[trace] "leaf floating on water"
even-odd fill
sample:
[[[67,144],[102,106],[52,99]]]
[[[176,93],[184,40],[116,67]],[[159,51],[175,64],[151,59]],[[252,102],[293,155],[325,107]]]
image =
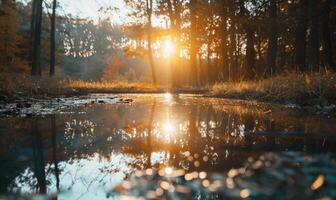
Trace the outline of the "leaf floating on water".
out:
[[[315,180],[311,186],[312,191],[313,190],[316,190],[320,188],[324,183],[325,181],[325,177],[323,175],[319,175],[316,180]]]

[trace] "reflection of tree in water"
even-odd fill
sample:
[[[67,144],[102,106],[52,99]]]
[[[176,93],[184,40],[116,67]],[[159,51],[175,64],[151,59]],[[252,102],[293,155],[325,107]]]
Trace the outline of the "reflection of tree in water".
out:
[[[38,130],[38,126],[37,121],[34,120],[33,124],[32,125],[32,133],[35,137],[35,139],[33,143],[34,149],[33,147],[34,167],[34,172],[37,179],[39,193],[44,194],[47,192],[46,185],[47,184],[46,181],[45,166],[44,153],[43,145],[41,136],[41,132]]]
[[[131,144],[127,152],[146,152],[148,159],[148,167],[152,163],[150,163],[152,152],[156,152],[165,151],[169,159],[165,164],[166,165],[178,166],[186,168],[189,166],[195,167],[199,167],[202,162],[210,162],[214,164],[218,158],[215,148],[216,137],[215,136],[215,131],[216,125],[200,120],[200,108],[196,108],[191,110],[188,115],[190,118],[185,121],[176,122],[174,118],[174,113],[178,112],[175,110],[169,110],[166,118],[160,118],[156,115],[162,115],[162,110],[158,110],[155,114],[155,106],[152,105],[149,119],[154,119],[152,123],[154,128],[152,130],[144,128],[142,123],[137,124],[133,123],[127,125],[126,133],[130,136]],[[168,122],[173,124],[165,124]],[[160,119],[163,121],[156,121]]]
[[[46,139],[42,137],[43,134],[39,128],[41,124],[38,119],[31,119],[31,137],[32,141],[31,145],[32,151],[32,167],[28,167],[18,176],[14,180],[9,188],[14,191],[28,192],[29,193],[33,192],[37,192],[41,194],[46,194],[48,185],[52,184],[53,180],[56,179],[56,187],[58,191],[59,185],[59,173],[57,160],[56,155],[57,148],[56,143],[56,129],[55,116],[51,116],[51,140],[53,145],[51,146],[53,154],[51,161],[46,159],[47,148],[44,145],[44,139]],[[53,162],[53,167],[51,163],[51,162]]]

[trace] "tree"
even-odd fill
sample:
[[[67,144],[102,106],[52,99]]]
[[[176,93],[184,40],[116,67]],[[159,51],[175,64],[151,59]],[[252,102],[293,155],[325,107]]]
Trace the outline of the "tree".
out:
[[[318,6],[318,2],[315,0],[309,0],[309,17],[310,21],[309,32],[309,54],[308,58],[309,64],[309,69],[311,72],[314,71],[318,71],[319,69],[319,19]]]
[[[171,75],[171,79],[172,87],[174,88],[178,87],[179,83],[179,71],[178,69],[180,65],[180,50],[181,44],[180,46],[181,28],[181,8],[182,4],[181,0],[158,0],[159,7],[159,14],[165,15],[169,17],[170,26],[169,30],[170,32],[169,37],[170,35],[170,39],[174,44],[174,49],[171,56],[170,55]]]
[[[227,54],[228,47],[227,42],[228,32],[227,27],[228,27],[227,23],[228,19],[228,2],[223,0],[220,5],[221,7],[221,26],[222,24],[221,30],[222,34],[221,43],[222,64],[222,68],[223,78],[225,77],[225,73],[227,73],[227,80],[231,81],[232,80],[232,76],[231,67],[228,63],[228,52]]]
[[[21,54],[22,50],[21,46],[23,42],[23,37],[19,33],[19,22],[17,14],[17,8],[15,2],[12,0],[2,0],[2,3],[0,5],[0,65],[1,67],[0,71],[24,71],[25,69],[25,64],[19,56]]]
[[[52,10],[51,21],[51,26],[50,43],[50,71],[49,73],[50,77],[54,76],[55,74],[55,68],[56,50],[56,37],[55,39],[56,31],[56,12],[57,0],[53,0]]]
[[[181,82],[179,74],[180,73],[181,61],[180,55],[181,51],[181,26],[181,22],[182,4],[183,0],[173,0],[172,6],[173,6],[173,14],[174,26],[172,26],[173,30],[173,39],[175,43],[175,50],[173,55],[175,58],[173,63],[173,73],[174,73],[172,82],[173,82],[173,86],[175,87],[179,86]]]
[[[131,8],[131,13],[130,11],[129,16],[132,17],[132,18],[134,22],[133,27],[137,27],[141,29],[136,31],[140,33],[144,26],[146,31],[147,47],[147,51],[148,61],[151,69],[152,81],[155,86],[157,83],[156,74],[156,70],[154,62],[152,46],[153,41],[153,29],[152,24],[153,8],[153,0],[144,0],[136,1],[128,0],[124,0],[125,4]]]
[[[232,72],[231,74],[232,80],[237,80],[239,71],[238,68],[238,61],[237,42],[237,19],[236,15],[237,9],[236,2],[234,1],[230,1],[229,7],[230,19],[230,25],[229,32],[230,36],[229,53],[228,52],[230,59],[230,68]]]
[[[35,0],[33,1],[32,16],[32,44],[33,48],[32,53],[32,68],[31,73],[33,76],[37,75],[41,75],[40,57],[41,55],[41,42],[42,22],[42,0]]]
[[[277,34],[277,0],[270,0],[269,15],[270,19],[269,20],[269,28],[268,43],[267,62],[267,72],[266,70],[267,75],[273,75],[276,71],[276,65],[277,45],[277,39],[278,41]]]
[[[246,73],[246,77],[247,79],[251,79],[255,78],[255,58],[254,39],[254,29],[251,22],[250,17],[249,11],[245,8],[245,1],[241,0],[239,1],[240,5],[240,14],[242,18],[243,22],[243,24],[242,25],[245,31],[246,35],[246,63],[245,67]]]
[[[198,53],[197,44],[197,20],[196,16],[197,10],[197,0],[190,0],[189,6],[190,12],[190,82],[192,86],[196,86],[198,85],[198,81],[197,62],[197,51]]]
[[[324,58],[325,68],[328,69],[330,68],[336,70],[336,66],[334,65],[333,58],[333,50],[332,45],[333,47],[333,42],[331,38],[330,21],[331,4],[331,0],[325,0],[322,5],[322,15],[321,20],[322,32],[323,50],[324,54]]]
[[[147,22],[148,33],[147,37],[148,47],[148,55],[149,63],[151,68],[152,74],[152,80],[155,87],[157,83],[156,76],[155,66],[153,58],[152,45],[152,24],[153,6],[153,0],[146,0],[146,6]]]
[[[297,70],[302,71],[306,71],[306,45],[307,25],[307,0],[300,0],[298,7],[298,9],[296,19],[295,43],[295,66]]]

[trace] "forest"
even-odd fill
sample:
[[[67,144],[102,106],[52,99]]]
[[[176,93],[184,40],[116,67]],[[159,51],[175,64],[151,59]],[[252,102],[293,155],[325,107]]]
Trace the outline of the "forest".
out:
[[[336,19],[335,2],[331,0],[319,1],[308,0],[286,1],[269,0],[233,1],[218,0],[204,1],[162,0],[124,1],[127,13],[128,21],[121,24],[113,23],[111,18],[118,10],[111,7],[98,9],[105,15],[97,20],[75,17],[70,14],[58,15],[56,11],[62,9],[57,2],[34,1],[25,3],[19,1],[5,0],[1,2],[1,16],[0,20],[1,32],[1,80],[19,76],[27,77],[31,75],[37,77],[56,76],[60,79],[68,78],[83,81],[138,82],[148,83],[166,88],[181,88],[186,87],[201,88],[210,87],[216,83],[229,82],[255,81],[293,74],[331,74],[335,69],[335,55]],[[19,79],[14,78],[13,83]]]
[[[336,0],[0,0],[0,200],[33,199],[118,199],[122,200],[145,199],[165,199],[169,200],[190,199],[218,200],[223,199],[283,199],[287,200],[307,199],[330,200],[336,198]]]

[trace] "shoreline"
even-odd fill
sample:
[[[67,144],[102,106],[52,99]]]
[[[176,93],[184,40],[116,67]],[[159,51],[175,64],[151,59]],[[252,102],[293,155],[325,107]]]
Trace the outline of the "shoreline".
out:
[[[0,117],[13,116],[19,116],[23,113],[23,117],[40,115],[41,113],[38,108],[34,108],[35,105],[40,104],[47,108],[47,112],[42,112],[42,115],[48,114],[50,110],[59,110],[53,107],[53,102],[57,106],[62,103],[63,100],[67,101],[70,99],[75,99],[80,100],[87,99],[84,105],[109,102],[109,100],[102,99],[101,101],[95,97],[93,97],[94,94],[109,95],[115,95],[112,99],[119,99],[118,95],[132,94],[136,95],[147,94],[164,94],[167,92],[157,91],[126,91],[94,90],[78,90],[65,93],[34,95],[29,95],[22,93],[16,93],[6,96],[6,94],[0,93]],[[332,118],[336,117],[336,108],[335,104],[331,103],[329,105],[311,104],[303,104],[305,105],[289,102],[283,102],[268,100],[250,99],[227,97],[223,95],[214,95],[198,92],[192,92],[190,91],[185,93],[177,92],[179,93],[171,93],[175,95],[181,94],[200,95],[195,98],[213,98],[220,99],[224,101],[231,102],[235,105],[242,105],[251,106],[260,104],[261,105],[265,105],[270,107],[275,106],[286,109],[293,109],[299,112],[306,112],[310,115],[318,115],[332,117]],[[117,101],[112,103],[129,103],[133,101],[131,98],[129,102]]]

